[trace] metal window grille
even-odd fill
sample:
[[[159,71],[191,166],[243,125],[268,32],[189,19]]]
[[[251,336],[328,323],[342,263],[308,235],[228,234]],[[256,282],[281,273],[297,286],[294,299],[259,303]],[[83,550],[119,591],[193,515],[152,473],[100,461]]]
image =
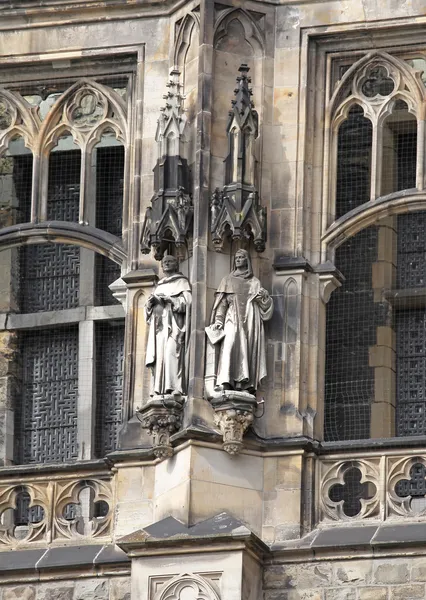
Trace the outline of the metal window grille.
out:
[[[370,199],[371,161],[372,129],[372,122],[364,116],[364,112],[360,105],[355,105],[350,110],[347,119],[340,125],[338,136],[336,192],[336,219]]]
[[[32,175],[32,155],[12,155],[10,151],[0,158],[0,227],[6,227],[11,225],[25,222],[30,220],[30,207]],[[23,141],[19,138],[20,144],[16,141],[12,143],[22,151]]]
[[[80,250],[78,246],[63,244],[38,244],[21,248],[20,253],[21,288],[21,312],[28,313],[47,311],[61,310],[78,306],[80,262]],[[80,151],[51,153],[49,164],[49,180],[47,204],[48,219],[78,222],[80,177]]]
[[[21,406],[15,412],[16,418],[17,444],[16,453],[20,463],[39,463],[68,461],[77,458],[78,338],[78,326],[67,326],[69,327],[49,330],[31,331],[21,333],[22,365]]]
[[[371,403],[374,393],[374,371],[369,365],[369,347],[375,344],[376,335],[375,328],[380,318],[380,311],[375,307],[372,285],[372,264],[377,258],[377,229],[373,227],[362,231],[336,250],[336,265],[346,278],[344,285],[333,293],[327,306],[326,360],[325,409],[325,439],[329,441],[368,438],[370,434],[370,417]]]
[[[124,323],[112,322],[101,322],[96,325],[96,337],[97,379],[96,396],[97,394],[96,415],[97,428],[96,433],[96,450],[99,457],[117,448],[119,429],[122,423],[122,401],[124,357]]]
[[[124,149],[121,145],[104,148],[98,148],[97,153],[96,178],[96,222],[98,227],[121,238],[122,234],[123,193],[124,169]],[[120,266],[101,255],[96,255],[96,302],[99,306],[119,303],[112,295],[108,287],[111,283],[120,277]]]

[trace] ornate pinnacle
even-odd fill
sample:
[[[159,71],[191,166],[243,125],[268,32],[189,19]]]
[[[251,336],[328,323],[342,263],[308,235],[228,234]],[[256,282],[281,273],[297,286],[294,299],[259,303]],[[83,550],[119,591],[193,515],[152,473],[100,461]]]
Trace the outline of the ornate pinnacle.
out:
[[[183,108],[183,101],[185,97],[181,93],[182,85],[180,82],[180,71],[177,69],[173,69],[170,74],[170,78],[166,86],[168,88],[167,93],[163,95],[163,99],[166,100],[164,107],[160,108],[160,109],[168,120],[172,116],[179,120],[185,112]]]
[[[242,74],[236,78],[238,85],[234,90],[235,98],[232,102],[232,106],[237,109],[240,114],[243,115],[247,109],[253,109],[254,105],[251,99],[252,91],[249,87],[249,83],[251,83],[251,78],[247,74],[250,69],[246,64],[241,64],[238,71]]]

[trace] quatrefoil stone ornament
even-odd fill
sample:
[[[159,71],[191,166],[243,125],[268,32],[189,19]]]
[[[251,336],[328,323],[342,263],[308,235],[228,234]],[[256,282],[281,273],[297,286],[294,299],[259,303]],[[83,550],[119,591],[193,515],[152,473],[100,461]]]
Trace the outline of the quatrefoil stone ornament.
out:
[[[421,463],[415,463],[411,468],[409,473],[410,479],[400,479],[395,486],[395,493],[400,498],[410,498],[409,506],[412,512],[416,514],[422,512],[426,509],[426,466]]]
[[[347,470],[344,475],[344,484],[336,484],[331,487],[329,493],[329,497],[332,502],[343,502],[343,511],[346,516],[351,517],[357,516],[361,512],[362,506],[361,500],[369,500],[375,496],[376,490],[375,485],[370,482],[361,483],[362,475],[361,471],[357,467],[352,467]]]

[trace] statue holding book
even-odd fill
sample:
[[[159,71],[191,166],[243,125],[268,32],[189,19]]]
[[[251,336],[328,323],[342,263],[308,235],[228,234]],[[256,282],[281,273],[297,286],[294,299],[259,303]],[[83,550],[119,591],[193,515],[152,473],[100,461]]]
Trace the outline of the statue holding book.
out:
[[[228,390],[254,395],[260,383],[266,376],[266,349],[264,327],[264,322],[270,319],[273,313],[273,300],[254,275],[249,252],[239,249],[234,256],[234,267],[231,273],[223,278],[217,290],[211,317],[211,325],[205,329],[210,343],[215,349],[214,387],[217,392],[224,393]]]

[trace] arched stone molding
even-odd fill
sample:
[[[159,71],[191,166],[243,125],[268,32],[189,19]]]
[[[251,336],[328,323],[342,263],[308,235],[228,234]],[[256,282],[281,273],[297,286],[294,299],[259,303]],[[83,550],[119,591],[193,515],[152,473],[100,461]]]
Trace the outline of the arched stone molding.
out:
[[[377,223],[377,222],[386,217],[403,213],[426,210],[426,192],[413,189],[391,194],[378,198],[373,202],[368,202],[354,209],[333,223],[323,236],[322,241],[323,248],[330,254],[345,241],[363,229]],[[332,255],[328,258],[332,259]]]
[[[120,239],[113,235],[94,227],[84,226],[78,224],[59,221],[48,221],[35,224],[31,223],[16,225],[0,229],[0,251],[10,248],[27,244],[37,244],[49,242],[56,243],[65,243],[72,244],[84,247],[99,253],[109,258],[120,265],[126,264],[127,255]]]
[[[88,190],[87,175],[90,165],[90,151],[107,129],[112,130],[119,141],[126,147],[128,139],[127,107],[121,97],[113,90],[88,78],[82,78],[64,92],[57,100],[47,115],[41,126],[35,150],[35,168],[38,174],[37,180],[33,185],[33,220],[39,219],[43,222],[47,217],[47,192],[49,173],[49,155],[65,132],[69,132],[81,152],[80,201],[79,220],[80,224],[88,224]]]
[[[217,48],[221,40],[228,35],[229,25],[236,19],[242,26],[244,30],[245,38],[252,48],[254,58],[259,58],[264,56],[264,46],[265,46],[263,34],[249,13],[243,9],[231,9],[223,13],[220,16],[215,26],[214,41],[214,47]]]
[[[258,24],[249,12],[243,9],[231,8],[220,12],[215,24],[214,35],[214,77],[217,83],[213,91],[213,105],[221,106],[223,102],[223,89],[233,90],[235,86],[235,76],[241,64],[247,64],[250,70],[254,103],[255,107],[259,114],[259,122],[263,123],[263,115],[266,109],[264,98],[265,94],[264,79],[265,41],[263,33]],[[224,182],[224,160],[228,153],[227,140],[224,136],[214,136],[212,140],[211,182],[211,190],[222,187]],[[254,155],[257,161],[256,174],[256,184],[259,179],[258,175],[261,171],[261,163],[263,159],[262,144],[262,127],[254,145]],[[213,128],[225,131],[227,126],[227,112],[213,112]]]
[[[196,13],[190,12],[185,16],[180,25],[177,33],[173,57],[173,64],[182,71],[185,64],[188,51],[191,44],[193,34],[199,32],[199,21]]]
[[[40,154],[48,154],[55,145],[64,128],[70,131],[76,144],[83,148],[96,130],[105,123],[119,132],[119,140],[126,143],[128,127],[127,120],[127,110],[123,101],[117,93],[97,82],[87,78],[83,78],[66,90],[57,100],[51,109],[42,125],[38,142],[38,150]]]
[[[397,100],[402,100],[407,104],[408,110],[417,120],[418,140],[424,139],[426,95],[420,71],[415,70],[406,63],[385,52],[378,51],[367,54],[353,65],[344,75],[335,90],[326,108],[324,148],[323,207],[322,229],[324,233],[334,219],[336,196],[337,150],[339,128],[348,116],[350,109],[355,105],[359,105],[364,111],[364,116],[371,121],[373,130],[371,160],[370,200],[374,201],[381,193],[382,145],[382,128],[386,118],[390,116]],[[381,69],[386,73],[386,77],[393,81],[393,89],[384,95],[380,93],[368,96],[364,86],[374,69]],[[423,189],[424,167],[422,158],[423,154],[419,144],[417,156],[417,169],[416,184],[418,189]]]
[[[296,313],[298,306],[298,296],[301,295],[296,280],[291,276],[285,283],[283,287],[283,296],[285,300],[284,316],[283,320],[284,328],[284,343],[294,343],[297,341],[298,333],[294,323],[290,323],[292,318]]]
[[[26,147],[34,151],[38,133],[41,123],[36,108],[32,107],[18,94],[2,89],[0,93],[0,153],[3,153],[8,147],[10,141],[17,137],[22,137]]]
[[[108,133],[112,133],[118,141],[124,145],[125,143],[125,139],[122,134],[121,128],[119,127],[118,123],[111,119],[107,119],[100,124],[97,128],[91,131],[86,141],[86,150],[89,154],[97,144],[100,143],[103,136]]]
[[[220,600],[220,597],[211,584],[205,579],[197,575],[188,573],[184,573],[174,578],[166,584],[165,588],[161,590],[158,596],[155,600],[184,600]],[[185,590],[184,596],[181,594]]]
[[[392,93],[394,94],[404,89],[406,84],[410,94],[418,106],[426,97],[425,87],[421,79],[421,73],[411,67],[406,63],[396,58],[385,52],[380,51],[376,51],[367,54],[349,68],[342,78],[334,91],[327,107],[326,112],[330,120],[331,120],[344,100],[349,96],[358,96],[362,103],[367,102],[371,103],[371,100],[362,94],[359,89],[369,70],[375,66],[382,66],[386,69],[389,76],[395,79],[396,85]],[[379,100],[374,102],[380,104],[384,97],[379,96]]]

